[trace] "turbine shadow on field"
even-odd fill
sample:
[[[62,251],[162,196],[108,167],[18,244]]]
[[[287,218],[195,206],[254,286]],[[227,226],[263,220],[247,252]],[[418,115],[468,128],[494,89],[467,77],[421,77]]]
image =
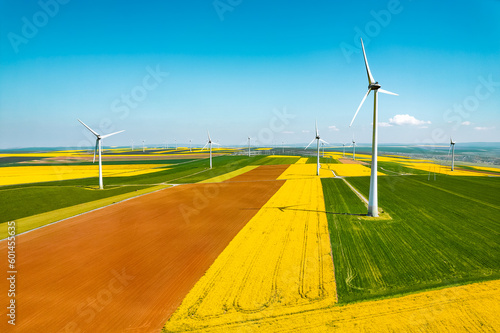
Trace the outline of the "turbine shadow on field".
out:
[[[367,214],[365,213],[356,213],[338,212],[326,211],[307,209],[293,208],[291,207],[296,207],[301,205],[292,205],[290,206],[269,207],[259,208],[246,208],[243,210],[250,210],[271,209],[278,209],[283,212],[285,212],[285,210],[290,211],[314,212],[319,213],[324,213],[330,215],[341,215],[362,216],[367,216]]]

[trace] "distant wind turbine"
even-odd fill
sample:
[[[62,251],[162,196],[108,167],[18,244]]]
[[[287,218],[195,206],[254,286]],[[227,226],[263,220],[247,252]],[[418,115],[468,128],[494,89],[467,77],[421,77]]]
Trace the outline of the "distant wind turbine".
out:
[[[250,145],[251,139],[252,138],[248,137],[248,157],[250,157]]]
[[[103,189],[102,165],[102,160],[101,156],[102,150],[101,140],[103,139],[119,133],[124,132],[124,130],[105,135],[100,135],[93,130],[79,119],[77,120],[83,125],[91,132],[96,136],[96,145],[94,150],[94,154],[93,163],[95,162],[96,151],[98,151],[99,174],[99,189]]]
[[[345,157],[345,143],[343,143],[343,157]]]
[[[362,100],[351,122],[350,126],[351,126],[365,100],[371,91],[374,91],[374,104],[373,121],[372,144],[372,159],[371,170],[370,185],[368,209],[368,216],[378,217],[378,192],[377,173],[378,135],[377,131],[378,127],[378,104],[377,102],[378,92],[397,96],[397,94],[381,89],[381,86],[373,77],[369,67],[362,39],[361,38],[361,43],[368,80],[369,84],[367,93]]]
[[[356,144],[354,138],[353,137],[352,142],[351,146],[353,147],[353,160],[355,160],[355,148]]]
[[[208,140],[204,147],[200,150],[203,151],[207,146],[207,145],[209,146],[210,156],[210,169],[212,169],[212,144],[218,145],[220,146],[219,144],[212,141],[208,130],[207,129]]]
[[[317,126],[317,120],[315,125],[316,131],[316,135],[314,139],[306,146],[305,151],[316,139],[317,141],[317,176],[319,176],[320,166],[320,142],[328,144],[328,143],[320,138]]]
[[[145,140],[142,140],[143,150],[143,154],[145,151]]]

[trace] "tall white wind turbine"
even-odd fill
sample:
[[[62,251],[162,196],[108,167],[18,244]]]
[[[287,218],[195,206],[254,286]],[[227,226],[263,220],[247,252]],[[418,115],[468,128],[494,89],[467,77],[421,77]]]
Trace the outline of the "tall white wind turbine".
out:
[[[103,189],[102,165],[102,160],[101,156],[102,150],[101,140],[103,139],[119,133],[124,132],[124,130],[105,135],[100,135],[93,130],[79,119],[77,120],[83,125],[91,132],[96,136],[96,145],[94,151],[94,155],[93,162],[95,162],[96,151],[98,151],[99,174],[99,189]]]
[[[450,147],[452,155],[452,158],[451,171],[454,171],[454,152],[455,144],[456,142],[452,140],[451,136],[450,139]]]
[[[203,151],[207,146],[207,145],[209,146],[210,156],[210,169],[212,169],[212,144],[218,145],[220,146],[219,144],[212,141],[208,130],[207,129],[208,140],[204,147],[200,150]]]
[[[369,84],[367,93],[362,100],[351,122],[350,126],[352,125],[360,109],[370,92],[374,90],[374,106],[373,121],[372,144],[372,159],[371,170],[370,185],[368,209],[368,216],[378,217],[378,194],[377,173],[378,135],[377,131],[378,127],[378,104],[377,102],[378,92],[397,96],[397,94],[381,89],[381,86],[373,77],[369,67],[362,39],[361,38],[361,43],[368,80]]]
[[[305,149],[307,149],[316,139],[317,141],[317,176],[319,176],[320,166],[320,142],[328,144],[328,143],[320,138],[317,126],[317,120],[316,123],[316,135],[314,139],[307,145]]]

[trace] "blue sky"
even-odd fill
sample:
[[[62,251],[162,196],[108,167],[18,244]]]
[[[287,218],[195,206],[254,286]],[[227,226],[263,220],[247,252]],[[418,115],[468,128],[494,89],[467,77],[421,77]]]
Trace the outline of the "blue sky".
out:
[[[77,118],[102,133],[125,129],[125,133],[107,139],[104,145],[127,145],[145,140],[147,144],[184,142],[205,143],[207,128],[220,144],[245,144],[248,134],[264,146],[283,141],[289,144],[310,142],[316,118],[323,138],[332,143],[349,142],[354,134],[357,142],[370,143],[373,97],[368,98],[352,128],[347,127],[367,88],[367,80],[358,38],[363,37],[372,73],[385,89],[396,92],[401,96],[379,95],[380,143],[444,143],[451,134],[457,142],[500,141],[500,1],[493,0],[441,2],[420,0],[360,1],[264,1],[260,0],[154,1],[135,2],[46,0],[26,2],[0,0],[0,148],[51,146],[91,146],[90,137]]]

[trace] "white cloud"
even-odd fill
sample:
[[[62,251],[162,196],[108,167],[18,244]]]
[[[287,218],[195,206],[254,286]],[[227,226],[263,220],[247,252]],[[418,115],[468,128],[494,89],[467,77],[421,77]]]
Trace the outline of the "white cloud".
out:
[[[389,123],[385,122],[379,122],[379,127],[392,127],[393,125]]]
[[[483,127],[477,126],[479,127],[474,127],[475,130],[481,131],[485,131],[494,129],[496,127]]]
[[[460,124],[463,125],[467,126],[471,125],[471,122],[469,121],[465,121]]]
[[[308,130],[302,130],[302,133],[310,133],[310,131]]]
[[[427,124],[431,124],[431,122],[429,121],[425,121],[416,119],[415,117],[408,114],[402,114],[400,115],[396,115],[392,118],[388,119],[390,124],[402,125],[406,125],[419,126]]]
[[[332,131],[339,131],[339,129],[334,125],[327,127]]]

